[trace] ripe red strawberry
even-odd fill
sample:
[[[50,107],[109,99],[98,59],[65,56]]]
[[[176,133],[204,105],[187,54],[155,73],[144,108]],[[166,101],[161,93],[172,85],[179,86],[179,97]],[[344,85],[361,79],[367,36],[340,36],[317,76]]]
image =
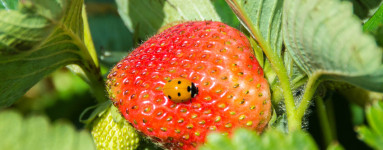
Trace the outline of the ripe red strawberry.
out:
[[[271,114],[270,93],[268,84],[263,75],[263,71],[253,54],[251,46],[245,35],[233,28],[219,22],[205,21],[194,21],[176,25],[154,36],[137,48],[128,56],[122,60],[113,68],[108,76],[107,85],[110,98],[119,109],[125,118],[138,130],[168,148],[175,149],[194,149],[205,141],[206,134],[211,131],[218,131],[230,134],[235,128],[242,127],[253,129],[260,132],[267,125]],[[193,82],[198,89],[198,94],[190,100],[182,103],[176,103],[169,99],[163,92],[164,86],[170,79],[182,78]]]

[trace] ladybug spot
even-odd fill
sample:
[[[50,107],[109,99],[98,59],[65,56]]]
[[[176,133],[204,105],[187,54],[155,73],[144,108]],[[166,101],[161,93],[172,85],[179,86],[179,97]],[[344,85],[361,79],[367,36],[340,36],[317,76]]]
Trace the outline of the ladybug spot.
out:
[[[171,80],[167,81],[169,82],[173,81]]]
[[[168,98],[171,99],[171,97],[172,96],[168,95]]]
[[[181,81],[178,81],[178,84],[181,84]]]
[[[181,95],[181,93],[179,91],[178,94],[179,98]]]
[[[189,85],[187,88],[188,93],[189,92],[191,91],[191,87]]]

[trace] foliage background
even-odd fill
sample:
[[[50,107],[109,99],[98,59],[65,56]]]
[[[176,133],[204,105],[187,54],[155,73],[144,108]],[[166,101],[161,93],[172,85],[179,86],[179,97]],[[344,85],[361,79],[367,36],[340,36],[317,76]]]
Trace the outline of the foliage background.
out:
[[[26,117],[46,116],[43,120],[50,122],[63,122],[71,127],[71,131],[77,130],[83,134],[87,134],[85,125],[79,121],[79,117],[85,108],[98,104],[90,90],[88,85],[79,77],[75,75],[66,68],[62,68],[49,75],[35,85],[20,99],[14,105],[0,111],[14,113]],[[154,34],[155,28],[149,33],[131,33],[118,13],[116,2],[113,0],[87,0],[85,1],[89,24],[93,40],[101,65],[101,70],[102,74],[106,74],[110,68],[143,41],[150,35]],[[336,132],[336,136],[345,149],[371,149],[367,145],[358,139],[355,131],[355,127],[366,123],[365,114],[361,106],[351,102],[343,95],[335,92],[331,100],[324,99],[326,104],[335,108],[331,115],[331,124],[334,128]],[[320,149],[325,149],[322,133],[318,119],[318,115],[313,104],[309,109],[312,110],[305,119],[304,124],[304,128],[312,135]],[[224,22],[239,29],[243,29],[235,15],[227,4],[222,0],[212,0],[215,9]],[[381,2],[365,4],[356,0],[344,0],[353,2],[354,12],[360,19],[364,20],[373,14],[364,7],[371,7],[375,8]],[[1,120],[0,127],[7,125],[13,125]],[[0,130],[2,137],[13,136],[8,135]],[[32,138],[39,138],[35,134]]]

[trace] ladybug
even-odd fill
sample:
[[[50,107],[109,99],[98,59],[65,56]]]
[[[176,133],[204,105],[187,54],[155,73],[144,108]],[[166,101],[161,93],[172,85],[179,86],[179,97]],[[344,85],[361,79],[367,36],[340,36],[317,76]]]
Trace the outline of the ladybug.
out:
[[[176,103],[179,103],[184,102],[190,100],[195,97],[198,93],[198,89],[193,82],[189,81],[189,80],[181,78],[176,78],[171,80],[170,80],[164,85],[163,89],[163,93],[171,100]]]

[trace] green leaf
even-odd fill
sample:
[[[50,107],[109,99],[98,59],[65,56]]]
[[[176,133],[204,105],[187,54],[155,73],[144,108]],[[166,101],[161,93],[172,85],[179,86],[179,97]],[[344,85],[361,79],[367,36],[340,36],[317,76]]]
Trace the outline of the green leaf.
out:
[[[88,73],[87,75],[95,76],[99,75],[97,66],[90,55],[84,42],[84,31],[82,15],[83,0],[78,0],[64,1],[68,5],[63,5],[63,2],[58,0],[54,1],[50,0],[30,0],[20,4],[23,10],[15,11],[10,11],[0,10],[0,70],[2,70],[0,77],[0,107],[9,106],[22,96],[25,92],[46,75],[57,69],[69,64],[79,64]],[[104,96],[104,93],[98,92],[100,95]],[[102,85],[102,80],[97,79]]]
[[[233,27],[238,28],[240,27],[240,23],[238,19],[226,2],[223,0],[211,0],[214,6],[216,11],[221,19],[221,21]]]
[[[366,31],[373,32],[378,29],[378,27],[383,25],[383,6],[381,6],[375,13],[363,26],[363,30]]]
[[[367,20],[374,14],[382,3],[382,0],[340,0],[343,1],[348,1],[352,3],[353,5],[353,11],[355,15],[356,15],[365,22]]]
[[[368,106],[366,109],[366,116],[369,127],[365,126],[358,127],[357,130],[359,139],[360,139],[365,142],[370,146],[376,149],[383,150],[383,122],[382,118],[383,114],[383,102],[381,101],[377,101],[377,102],[372,105],[373,106]]]
[[[381,6],[375,13],[363,26],[363,30],[368,32],[372,34],[375,38],[378,45],[381,47],[383,46],[383,6]]]
[[[132,48],[133,48],[133,41],[132,34],[127,29],[124,24],[120,17],[111,12],[101,15],[90,15],[89,13],[89,22],[90,28],[92,32],[92,36],[95,43],[95,47],[98,49],[102,48],[105,50],[120,51],[127,51]],[[100,50],[98,52],[102,52]]]
[[[136,34],[139,38],[144,39],[153,35],[163,26],[169,23],[180,21],[201,20],[208,20],[221,21],[221,20],[210,0],[199,0],[195,1],[191,0],[182,0],[184,1],[176,0],[116,0],[118,8],[118,12],[124,21],[126,25],[131,32]]]
[[[26,0],[26,4],[22,3],[20,4],[21,6],[19,10],[0,9],[0,54],[16,54],[20,52],[28,50],[40,43],[49,35],[50,31],[52,31],[54,23],[58,21],[60,14],[57,10],[63,10],[63,8],[58,8],[54,6],[59,5],[60,5],[61,1],[52,1],[49,3],[56,3],[51,7],[43,8],[40,1],[32,1],[30,5]],[[44,14],[44,12],[38,9],[53,10],[51,15]]]
[[[382,80],[381,76],[375,76],[376,72],[382,64],[382,51],[377,46],[373,37],[364,33],[360,24],[360,20],[353,16],[351,4],[347,2],[340,2],[336,0],[316,0],[312,1],[296,0],[285,1],[284,8],[283,32],[286,48],[298,66],[310,76],[317,75],[321,75],[329,79],[345,81],[358,86],[372,90],[379,91],[383,91],[383,86],[373,83]],[[360,82],[361,79],[365,82],[365,84]],[[370,76],[374,76],[372,79]]]
[[[16,0],[0,0],[0,9],[10,10],[14,10],[17,9],[18,5],[18,2],[20,1]]]
[[[374,101],[381,100],[383,99],[382,95],[383,93],[374,92],[364,89],[358,87],[350,86],[348,84],[347,88],[337,88],[336,90],[346,98],[357,104],[361,106],[366,106],[364,105],[369,104]],[[370,75],[360,77],[352,78],[345,78],[345,80],[355,80],[358,84],[359,85],[372,86],[373,88],[371,89],[378,88],[383,85],[383,66],[381,66],[378,70]],[[365,80],[369,78],[371,79],[367,80]]]
[[[232,149],[241,150],[246,150],[255,149],[259,150],[282,149],[307,149],[314,150],[318,148],[313,139],[309,134],[303,131],[295,131],[289,134],[285,134],[277,130],[273,129],[268,130],[260,136],[256,132],[244,129],[238,129],[234,134],[231,141],[228,136],[215,133],[210,134],[207,138],[207,142],[204,146],[200,147],[200,150],[218,150],[216,149],[225,150],[234,150]]]
[[[134,44],[133,35],[126,27],[124,23],[119,16],[115,14],[117,10],[104,11],[111,7],[115,4],[113,3],[95,3],[97,4],[87,5],[87,10],[93,10],[91,11],[87,11],[88,13],[89,24],[94,42],[95,47],[99,56],[101,64],[107,66],[108,68],[113,66],[129,53],[134,48]]]
[[[233,10],[236,14],[242,23],[249,31],[254,39],[255,39],[259,42],[259,38],[263,38],[268,45],[270,45],[274,53],[281,55],[282,45],[282,33],[281,29],[282,17],[282,8],[283,0],[260,0],[255,1],[241,0],[226,0],[229,5]]]
[[[35,50],[29,50],[31,49],[40,43],[47,37],[54,26],[54,23],[59,21],[57,17],[51,18],[47,18],[36,9],[42,5],[38,2],[27,5],[21,4],[20,10],[6,10],[0,9],[0,70],[2,70],[2,74],[0,74],[0,92],[2,93],[0,96],[0,107],[9,105],[22,95],[43,76],[44,72],[47,72],[53,69],[47,68],[43,68],[38,64],[45,63],[49,64],[53,67],[63,64],[57,59],[47,63],[40,60],[45,58],[42,52]],[[44,9],[54,9],[57,7],[47,8],[39,8]],[[59,3],[59,1],[51,1],[54,2]],[[49,52],[49,49],[45,50]],[[32,62],[38,62],[36,63],[30,63]]]
[[[383,65],[378,68],[378,69],[371,73],[365,75],[357,76],[349,76],[333,75],[331,78],[331,79],[340,80],[346,81],[353,84],[368,90],[382,92],[383,88]]]
[[[0,112],[0,118],[1,122],[0,127],[0,136],[7,137],[0,141],[0,149],[18,150],[29,149],[50,150],[48,149],[63,150],[72,150],[95,149],[93,141],[89,132],[84,130],[77,131],[72,125],[61,121],[51,124],[46,116],[32,116],[24,118],[17,112],[13,110],[6,110]]]

